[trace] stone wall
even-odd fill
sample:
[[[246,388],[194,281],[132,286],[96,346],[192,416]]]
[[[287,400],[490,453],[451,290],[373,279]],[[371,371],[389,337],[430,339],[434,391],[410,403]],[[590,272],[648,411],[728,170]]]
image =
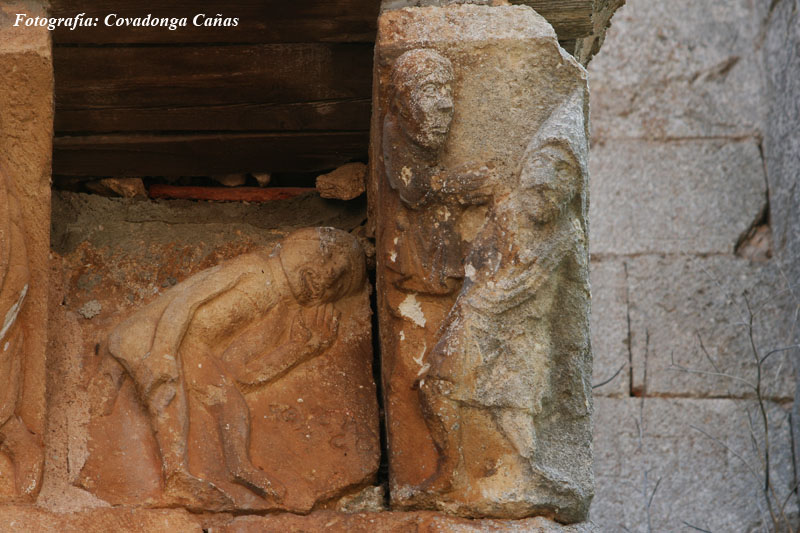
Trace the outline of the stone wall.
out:
[[[615,16],[602,51],[589,66],[592,112],[590,243],[592,263],[595,384],[609,382],[596,388],[595,452],[596,494],[590,516],[605,531],[684,531],[693,527],[710,531],[755,531],[772,522],[764,493],[764,431],[756,401],[757,385],[770,421],[771,483],[777,497],[776,516],[793,483],[789,422],[795,379],[792,368],[798,349],[772,354],[759,368],[752,349],[762,358],[771,350],[797,342],[800,281],[798,154],[798,1],[729,0],[716,2],[630,0]],[[796,520],[796,500],[790,497],[784,512]]]

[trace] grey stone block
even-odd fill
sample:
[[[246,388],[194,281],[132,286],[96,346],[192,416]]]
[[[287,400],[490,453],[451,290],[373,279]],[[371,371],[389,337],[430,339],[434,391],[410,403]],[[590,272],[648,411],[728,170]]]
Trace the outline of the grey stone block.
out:
[[[595,403],[595,460],[596,494],[591,510],[591,518],[604,532],[621,531],[639,532],[692,531],[686,524],[716,532],[761,532],[760,523],[768,514],[761,491],[763,472],[752,448],[747,411],[755,416],[754,403],[747,400],[710,399],[706,400],[646,398],[643,404],[640,398],[598,398]],[[792,486],[787,414],[778,404],[769,404],[772,478],[778,497],[782,502]],[[763,448],[763,432],[754,417],[757,440]],[[797,512],[793,497],[786,508],[791,515]],[[648,524],[647,506],[652,497]],[[748,462],[749,468],[737,455]]]
[[[782,0],[776,4],[769,19],[764,50],[768,83],[767,95],[769,103],[769,111],[764,143],[767,173],[770,191],[771,220],[776,253],[786,268],[789,279],[794,280],[795,294],[800,295],[800,52],[800,8],[795,0]]]
[[[593,136],[597,139],[641,138],[724,137],[756,136],[762,131],[765,112],[763,64],[758,44],[760,26],[758,13],[751,0],[702,1],[678,0],[655,2],[651,0],[630,0],[616,15],[602,51],[589,66],[593,103]]]
[[[591,260],[590,269],[592,300],[591,325],[592,347],[594,356],[593,375],[593,383],[597,385],[610,379],[619,371],[610,382],[594,389],[595,396],[628,396],[630,387],[630,374],[627,319],[627,295],[625,267],[621,261],[611,260]]]
[[[774,262],[756,263],[734,257],[664,257],[646,256],[628,260],[633,373],[633,391],[647,390],[647,395],[705,397],[752,397],[756,393],[745,382],[756,383],[756,365],[746,324],[748,315],[745,294],[754,316],[754,339],[761,358],[773,349],[800,342],[799,309],[788,290],[785,276]],[[793,398],[792,359],[800,357],[800,348],[771,356],[762,367],[762,395],[776,399]],[[728,374],[737,378],[721,377],[717,373]],[[708,351],[708,358],[703,352],[702,345]]]
[[[591,196],[590,219],[590,249],[593,254],[691,253],[732,253],[739,238],[758,218],[766,202],[766,186],[762,161],[757,144],[752,141],[732,142],[707,141],[658,143],[646,141],[621,141],[593,147],[590,156],[590,182]]]

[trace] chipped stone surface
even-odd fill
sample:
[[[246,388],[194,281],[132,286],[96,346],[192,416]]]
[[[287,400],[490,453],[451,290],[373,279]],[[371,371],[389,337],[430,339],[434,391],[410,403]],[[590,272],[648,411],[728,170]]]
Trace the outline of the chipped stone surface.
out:
[[[759,469],[760,459],[753,454],[747,418],[748,409],[754,418],[758,443],[764,440],[753,402],[744,400],[712,399],[645,398],[643,405],[640,398],[597,398],[595,416],[595,469],[598,492],[591,509],[591,517],[601,531],[630,531],[636,533],[651,531],[689,531],[687,523],[706,531],[732,531],[752,533],[764,530],[761,519],[768,517],[761,490],[763,470]],[[778,500],[783,501],[791,484],[791,462],[786,411],[778,405],[767,403],[771,429],[772,477]],[[790,516],[796,513],[796,500],[792,499],[786,509]],[[651,506],[648,529],[647,503],[655,490]],[[755,469],[755,477],[737,455]]]
[[[209,533],[253,533],[265,531],[324,531],[332,533],[405,533],[411,531],[422,533],[599,533],[600,529],[589,523],[566,526],[541,518],[535,518],[519,520],[467,520],[430,512],[399,512],[344,514],[327,511],[318,511],[307,516],[285,515],[275,515],[268,517],[242,517],[218,528],[213,528]]]
[[[621,7],[625,5],[626,0],[595,0],[593,8],[592,22],[593,30],[591,35],[578,40],[576,46],[575,56],[585,67],[599,51],[605,41],[606,34],[612,23],[612,19],[615,14]]]
[[[86,183],[86,188],[94,193],[106,196],[117,196],[127,198],[147,198],[147,191],[141,178],[105,178],[99,180]]]
[[[5,2],[0,7],[0,99],[0,384],[0,500],[32,501],[40,490],[43,466],[43,440],[45,425],[45,362],[48,277],[50,170],[53,128],[53,81],[49,34],[46,28],[14,28],[11,23],[15,13],[23,11],[33,16],[45,14],[45,4],[35,1]]]
[[[96,300],[92,300],[87,302],[79,309],[78,308],[78,313],[86,319],[90,319],[96,316],[100,313],[102,309],[102,305]]]
[[[627,282],[624,262],[613,260],[592,260],[590,264],[592,297],[591,323],[592,327],[592,350],[594,358],[593,379],[595,385],[610,379],[616,374],[612,381],[600,387],[594,388],[594,396],[625,396],[629,394],[630,382],[630,371],[628,343],[627,312]]]
[[[754,313],[754,340],[761,357],[774,349],[800,342],[800,327],[784,273],[773,263],[755,263],[735,257],[646,257],[627,259],[631,309],[631,324],[634,390],[646,390],[648,395],[662,395],[704,397],[753,397],[756,393],[742,381],[709,374],[716,372],[732,375],[755,384],[756,366],[745,324],[748,319],[746,296]],[[763,393],[766,397],[788,399],[793,397],[794,381],[790,371],[792,362],[789,353],[779,353],[770,357],[763,367]],[[714,362],[709,361],[702,351],[701,342]],[[703,374],[678,370],[678,366]]]
[[[367,170],[367,166],[362,163],[349,163],[327,174],[318,176],[316,180],[316,187],[319,192],[321,197],[326,198],[344,200],[351,200],[359,196],[365,192],[365,181]]]
[[[617,141],[593,146],[590,159],[591,181],[591,254],[692,253],[732,253],[739,239],[758,219],[766,203],[766,185],[760,153],[755,141],[732,141],[709,140],[665,143],[642,141]]]
[[[584,521],[592,495],[591,462],[591,360],[588,315],[588,270],[585,227],[587,167],[585,70],[559,47],[552,26],[528,7],[461,6],[392,10],[380,16],[376,56],[376,79],[371,149],[373,208],[377,224],[377,274],[389,456],[391,502],[394,507],[438,509],[465,516],[519,518],[539,513],[567,523]]]
[[[758,39],[758,12],[751,0],[733,0],[721,2],[630,0],[616,15],[607,36],[608,46],[591,62],[590,75],[592,91],[593,140],[633,138],[666,139],[685,137],[729,137],[756,136],[761,132],[765,117],[763,72]]]

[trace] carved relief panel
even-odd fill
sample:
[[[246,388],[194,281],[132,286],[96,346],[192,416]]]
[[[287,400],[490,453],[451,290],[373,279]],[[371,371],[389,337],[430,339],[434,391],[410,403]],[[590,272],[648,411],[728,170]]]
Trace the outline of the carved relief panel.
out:
[[[400,10],[383,14],[379,20],[371,143],[373,204],[371,210],[376,222],[379,309],[392,502],[397,507],[437,508],[466,515],[517,516],[542,513],[567,522],[584,520],[592,496],[590,351],[586,188],[587,176],[586,71],[558,46],[552,27],[526,7],[451,6]]]
[[[379,460],[378,417],[371,371],[371,322],[363,252],[352,235],[330,228],[308,228],[292,233],[273,249],[242,255],[184,280],[114,327],[100,351],[99,359],[87,385],[92,410],[86,456],[76,483],[109,502],[155,505],[178,505],[200,510],[273,509],[307,512],[316,504],[373,481]]]

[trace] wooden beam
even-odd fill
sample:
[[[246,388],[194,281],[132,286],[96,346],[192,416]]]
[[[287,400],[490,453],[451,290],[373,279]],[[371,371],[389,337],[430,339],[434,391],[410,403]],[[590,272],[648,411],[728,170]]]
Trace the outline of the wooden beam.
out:
[[[103,107],[92,106],[69,108],[58,106],[55,118],[55,130],[61,134],[128,132],[201,131],[294,131],[365,130],[369,128],[371,101],[367,98],[356,99],[282,104],[262,103],[238,103],[211,106],[201,105],[182,106],[178,104],[141,107],[137,106]]]
[[[206,105],[212,106],[246,103],[292,103],[354,98],[367,98],[371,96],[372,45],[356,44],[282,44],[278,45],[116,47],[84,48],[61,47],[54,49],[54,67],[56,75],[56,101],[59,109],[68,110],[84,108],[151,107]]]
[[[287,44],[275,45],[150,47],[54,48],[57,132],[195,131],[256,130],[264,131],[299,130],[368,130],[372,72],[372,45],[354,44]]]
[[[83,44],[260,43],[313,42],[374,42],[379,0],[302,0],[293,2],[284,0],[209,0],[201,2],[194,0],[171,0],[167,2],[140,2],[132,0],[51,0],[51,17],[73,17],[80,13],[99,21],[95,27],[81,27],[72,31],[61,26],[53,32],[54,44]],[[107,27],[104,19],[111,14],[116,14],[118,19],[144,17],[151,13],[153,18],[187,18],[187,26],[172,30],[162,27]],[[214,19],[217,13],[226,18],[238,18],[236,27],[196,27],[191,20],[198,14],[205,14]]]
[[[593,14],[593,0],[510,0],[514,4],[521,4],[528,5],[550,22],[561,41],[571,40],[591,35],[593,30],[592,20]]]
[[[331,169],[353,160],[366,160],[368,147],[368,131],[328,133],[282,133],[162,135],[97,135],[77,137],[56,137],[54,141],[53,175],[98,177],[107,176],[206,176],[218,174],[253,172],[313,172]]]

